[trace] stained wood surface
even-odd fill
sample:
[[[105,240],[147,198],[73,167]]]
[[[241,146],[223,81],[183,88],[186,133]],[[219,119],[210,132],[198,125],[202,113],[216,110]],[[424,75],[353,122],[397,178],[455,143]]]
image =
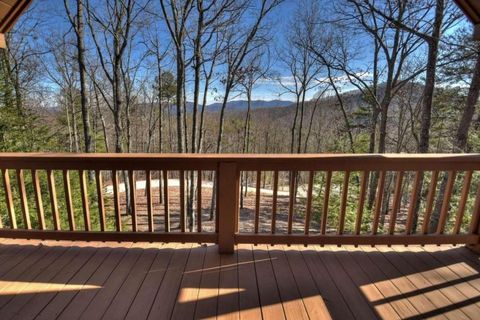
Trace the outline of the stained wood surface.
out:
[[[215,245],[151,243],[119,243],[18,240],[0,238],[0,319],[189,319],[193,318],[272,319],[403,319],[426,318],[449,319],[475,319],[480,311],[480,257],[464,247],[444,246],[341,247],[333,246],[318,247],[255,245],[242,244],[237,246],[234,255],[220,255]]]
[[[320,171],[330,170],[335,171],[368,171],[389,170],[398,171],[457,170],[480,170],[480,154],[294,154],[154,154],[139,153],[129,154],[105,153],[86,154],[60,153],[1,153],[0,158],[0,168],[15,169],[33,169],[42,168],[46,169],[97,170],[216,170],[219,162],[232,162],[237,163],[239,169],[247,171],[266,171],[271,170],[294,171],[307,171],[311,170]]]
[[[262,244],[307,245],[351,244],[355,245],[436,244],[479,244],[480,191],[472,211],[470,190],[479,185],[474,177],[480,169],[480,154],[430,154],[426,155],[376,154],[356,155],[352,154],[254,155],[222,154],[218,155],[168,154],[94,154],[0,153],[0,161],[6,210],[1,215],[0,236],[60,240],[123,241],[148,241],[211,242],[218,243],[221,253],[232,253],[235,245],[242,243]],[[213,171],[217,180],[214,209],[215,233],[206,224],[202,233],[202,175],[206,169]],[[243,212],[238,211],[239,177],[243,171],[254,171],[256,175],[254,201],[251,221],[245,221]],[[164,230],[158,227],[158,221],[154,221],[152,170],[163,173],[163,191],[163,214]],[[78,171],[81,195],[81,207],[74,201],[72,192],[79,187],[70,178],[70,171]],[[38,219],[31,219],[27,191],[34,190]],[[169,198],[168,173],[179,180],[178,191]],[[436,195],[438,174],[448,174],[445,191]],[[265,204],[271,197],[261,189],[263,178],[263,189],[272,188],[271,212],[265,212]],[[42,197],[49,197],[50,205],[45,226]],[[89,196],[89,188],[95,173],[97,197]],[[144,195],[138,194],[137,180],[146,179]],[[432,217],[433,205],[441,201],[440,215]],[[104,191],[101,172],[107,170],[111,173],[106,175],[108,186]],[[288,209],[284,208],[285,198],[283,189],[288,183]],[[430,182],[427,195],[423,185],[425,172]],[[463,180],[462,190],[456,190],[456,176]],[[192,192],[196,193],[196,203],[185,202]],[[31,169],[33,183],[25,179],[24,172]],[[107,219],[115,222],[115,230],[107,230]],[[65,196],[65,201],[57,198],[57,186]],[[437,219],[438,224],[433,231],[426,228]],[[41,181],[37,172],[46,173],[46,181]],[[322,177],[321,185],[314,180],[316,173]],[[422,233],[416,233],[417,223],[421,223]],[[196,224],[190,214],[190,209],[195,210]],[[375,189],[369,187],[369,182],[378,182]],[[467,221],[471,221],[468,232],[464,232]],[[251,223],[253,234],[244,227]],[[282,178],[285,173],[289,173],[289,182]],[[449,212],[458,201],[456,212]],[[188,181],[192,183],[192,189],[186,190]],[[378,181],[368,178],[372,172]],[[58,182],[63,172],[63,186]],[[39,189],[46,182],[48,190]],[[80,218],[80,208],[83,214],[83,225]],[[11,182],[11,177],[15,172],[17,176]],[[352,200],[356,203],[352,214]],[[169,210],[173,212],[171,222]],[[316,190],[317,183],[322,190]],[[175,210],[178,203],[179,213]]]

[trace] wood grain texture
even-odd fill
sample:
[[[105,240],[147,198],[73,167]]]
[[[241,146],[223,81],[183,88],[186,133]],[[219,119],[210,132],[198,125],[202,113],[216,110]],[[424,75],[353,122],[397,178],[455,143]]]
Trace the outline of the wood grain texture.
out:
[[[29,210],[28,204],[27,193],[25,185],[25,181],[23,171],[22,169],[17,169],[16,172],[17,176],[17,180],[18,186],[21,205],[22,214],[24,227],[26,229],[31,229],[30,213]]]
[[[11,229],[16,229],[17,227],[17,223],[16,219],[12,193],[10,179],[10,177],[8,169],[1,169],[4,187],[4,189],[5,199],[9,217],[10,225]]]
[[[40,230],[44,230],[45,228],[45,218],[43,206],[42,193],[39,176],[37,170],[31,170],[32,181],[34,189],[35,199],[35,203],[37,212],[37,216],[39,228]]]

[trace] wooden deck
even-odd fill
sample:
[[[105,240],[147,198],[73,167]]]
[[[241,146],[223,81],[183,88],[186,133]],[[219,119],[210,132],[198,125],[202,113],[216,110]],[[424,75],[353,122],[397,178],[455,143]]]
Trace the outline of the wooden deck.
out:
[[[191,318],[298,319],[302,318],[369,319],[422,318],[433,317],[445,319],[477,319],[480,312],[480,258],[465,247],[442,246],[344,247],[260,246],[240,245],[234,255],[219,255],[215,245],[147,243],[66,242],[0,239],[0,319],[146,319]]]

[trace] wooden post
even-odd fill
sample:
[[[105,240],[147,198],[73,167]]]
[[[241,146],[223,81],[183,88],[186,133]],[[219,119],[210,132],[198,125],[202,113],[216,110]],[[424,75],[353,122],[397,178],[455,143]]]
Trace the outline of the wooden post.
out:
[[[239,174],[236,163],[228,162],[220,162],[218,169],[218,201],[219,217],[218,215],[219,223],[218,241],[219,245],[219,253],[234,253],[235,237],[235,228],[236,224],[235,219],[238,219],[238,211],[239,201],[238,196]]]
[[[469,234],[479,234],[480,232],[480,183],[477,188],[474,206],[473,208],[472,217],[469,230]],[[480,243],[475,244],[477,245],[472,245],[466,246],[469,248],[478,253],[480,253]]]

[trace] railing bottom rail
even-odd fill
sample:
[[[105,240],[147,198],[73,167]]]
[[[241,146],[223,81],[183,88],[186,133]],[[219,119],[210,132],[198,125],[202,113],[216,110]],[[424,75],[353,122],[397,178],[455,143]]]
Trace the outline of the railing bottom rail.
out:
[[[11,238],[52,240],[89,241],[111,241],[120,242],[124,241],[129,242],[162,242],[207,243],[218,243],[218,235],[214,233],[177,233],[173,232],[167,233],[143,232],[136,232],[82,231],[76,231],[36,230],[6,229],[0,229],[0,237]]]
[[[366,235],[313,235],[289,235],[277,234],[273,235],[269,234],[235,234],[235,243],[268,244],[280,244],[293,245],[297,244],[314,245],[422,245],[433,244],[437,245],[446,244],[478,244],[479,240],[479,235],[474,234],[456,235]]]

